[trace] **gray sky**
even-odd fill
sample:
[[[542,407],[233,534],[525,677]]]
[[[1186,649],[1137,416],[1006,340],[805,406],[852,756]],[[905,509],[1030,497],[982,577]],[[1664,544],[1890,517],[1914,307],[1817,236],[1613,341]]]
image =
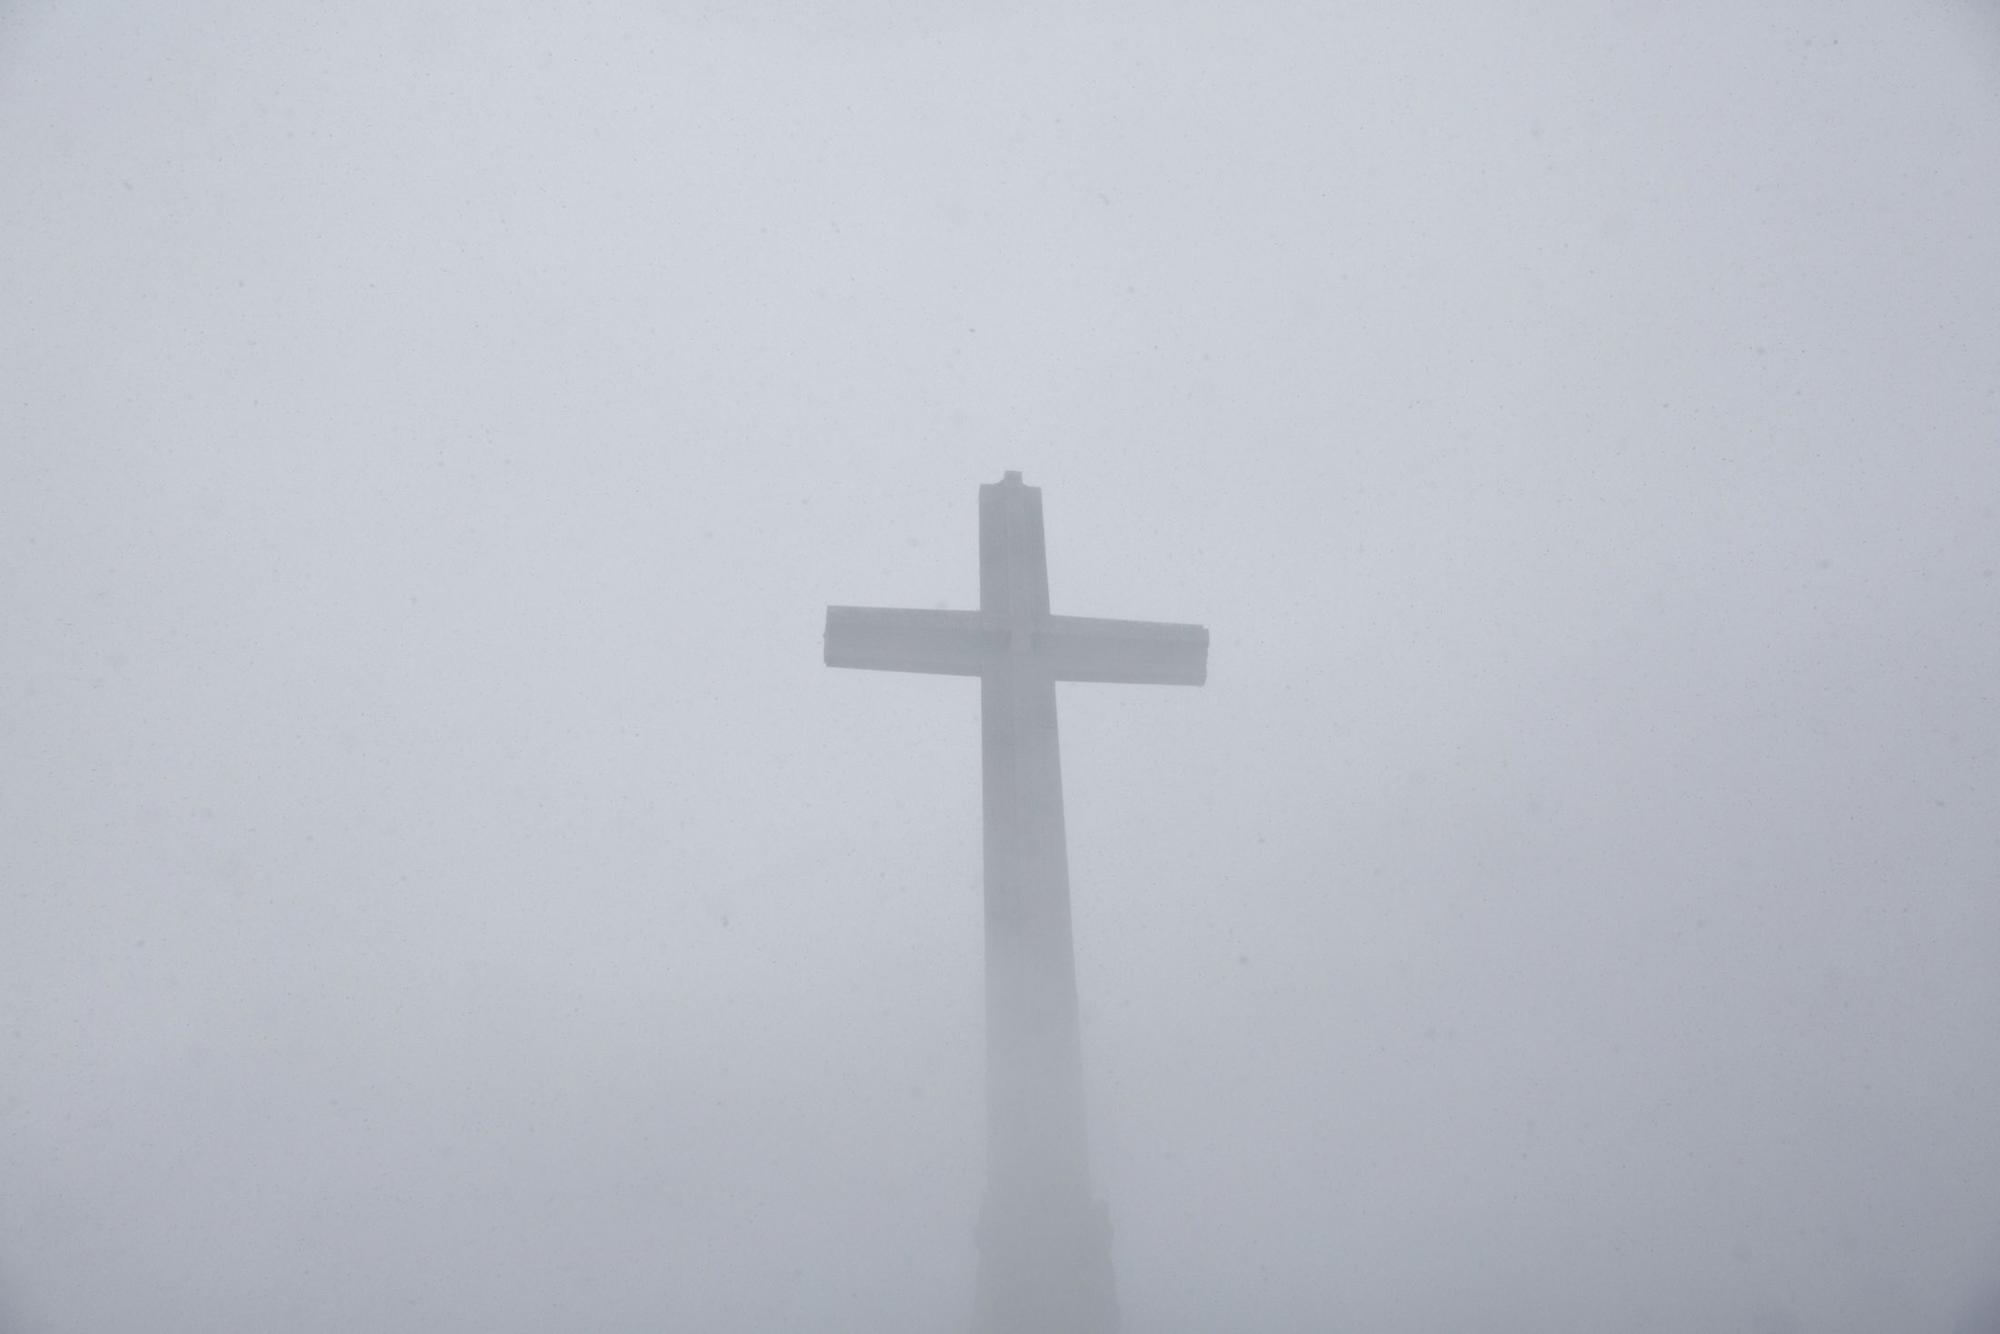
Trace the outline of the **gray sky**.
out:
[[[0,1329],[43,1332],[937,1329],[969,1310],[979,1139],[977,688],[966,681],[827,671],[818,648],[823,604],[974,605],[976,485],[1015,467],[1044,488],[1057,610],[1207,623],[1214,646],[1205,690],[1065,686],[1063,731],[1092,1113],[1129,1326],[1137,1331],[1933,1331],[2000,1273],[2000,453],[2000,19],[1976,3],[959,6],[880,3],[749,7],[12,3],[0,16]]]

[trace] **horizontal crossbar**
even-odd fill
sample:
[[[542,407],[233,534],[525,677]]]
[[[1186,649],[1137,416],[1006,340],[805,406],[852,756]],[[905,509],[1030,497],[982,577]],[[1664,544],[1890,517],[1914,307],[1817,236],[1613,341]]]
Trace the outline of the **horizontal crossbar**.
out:
[[[1206,679],[1208,631],[1196,625],[1057,616],[1039,617],[1018,644],[1005,623],[978,612],[829,606],[825,638],[825,661],[828,666],[970,676],[982,675],[1016,652],[1036,659],[1058,681],[1202,685]]]

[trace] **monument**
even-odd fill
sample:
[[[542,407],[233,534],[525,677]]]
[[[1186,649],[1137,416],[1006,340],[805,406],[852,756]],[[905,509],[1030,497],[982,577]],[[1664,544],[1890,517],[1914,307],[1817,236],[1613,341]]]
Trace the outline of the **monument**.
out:
[[[1055,694],[1056,681],[1201,685],[1206,677],[1207,631],[1200,626],[1058,616],[1050,614],[1040,491],[1009,471],[1001,482],[980,487],[980,603],[978,612],[828,607],[824,661],[831,666],[979,677],[982,709],[987,1078],[987,1191],[980,1222],[975,1334],[1112,1334],[1118,1323],[1106,1209],[1093,1195],[1089,1174]]]

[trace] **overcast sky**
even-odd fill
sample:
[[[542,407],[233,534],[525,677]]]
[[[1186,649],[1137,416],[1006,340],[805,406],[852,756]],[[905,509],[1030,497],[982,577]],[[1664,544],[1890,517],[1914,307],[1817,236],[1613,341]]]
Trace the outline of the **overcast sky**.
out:
[[[1206,623],[1214,639],[1205,689],[1065,685],[1061,705],[1091,1119],[1130,1331],[1941,1334],[2000,1269],[2000,17],[1968,0],[1513,4],[114,4],[14,2],[0,13],[0,1329],[32,1333],[933,1330],[963,1327],[981,1182],[978,704],[973,682],[823,668],[823,605],[975,606],[977,485],[1017,468],[1044,491],[1057,611]]]

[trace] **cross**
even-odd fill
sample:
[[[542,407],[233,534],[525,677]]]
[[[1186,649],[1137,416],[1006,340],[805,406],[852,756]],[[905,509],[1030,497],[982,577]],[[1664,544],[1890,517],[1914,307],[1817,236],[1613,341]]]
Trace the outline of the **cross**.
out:
[[[1057,680],[1200,685],[1205,682],[1208,634],[1201,626],[1059,616],[1050,613],[1040,490],[1008,471],[1001,482],[980,487],[980,609],[974,612],[829,606],[825,634],[826,665],[977,677],[981,680],[986,970],[987,1100],[987,1193],[981,1225],[977,1334],[1110,1334],[1117,1324],[1107,1213],[1093,1197],[1089,1180],[1055,693]]]

